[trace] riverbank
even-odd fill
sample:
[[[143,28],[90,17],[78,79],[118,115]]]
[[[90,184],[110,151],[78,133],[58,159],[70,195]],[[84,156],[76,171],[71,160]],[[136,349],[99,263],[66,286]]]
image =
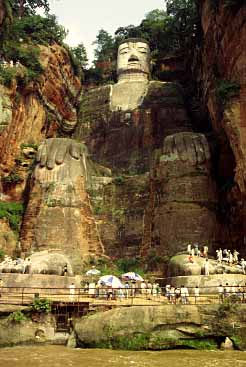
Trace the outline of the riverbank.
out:
[[[68,345],[73,347],[88,348],[102,348],[128,350],[164,350],[180,348],[184,349],[213,350],[228,347],[246,351],[246,304],[225,303],[220,305],[173,305],[117,307],[107,310],[101,308],[95,309],[84,316],[72,319],[70,332],[57,332],[57,320],[53,314],[34,313],[30,308],[26,307],[10,308],[0,309],[0,347],[23,345],[48,344]],[[17,311],[21,311],[22,317],[11,319],[10,315]],[[227,346],[223,345],[225,341]]]
[[[242,350],[246,350],[246,304],[239,305],[228,302],[220,305],[174,305],[130,307],[110,310],[92,315],[86,316],[76,322],[75,327],[75,332],[77,336],[77,345],[81,347],[144,350],[162,350],[180,348],[209,349],[216,349],[221,347],[225,340],[232,342],[232,347]]]
[[[158,353],[150,351],[144,351],[138,352],[134,351],[120,351],[101,349],[95,349],[91,352],[86,349],[71,349],[61,346],[24,346],[26,347],[5,348],[1,350],[1,362],[3,366],[14,367],[26,367],[32,360],[35,364],[35,367],[52,366],[56,367],[65,366],[82,367],[80,366],[101,367],[127,367],[131,366],[138,367],[163,367],[163,365],[174,367],[186,366],[193,367],[200,365],[207,367],[213,366],[216,367],[241,367],[245,365],[246,359],[246,354],[239,351],[229,351],[225,352],[217,351],[172,350],[168,351],[159,351]]]

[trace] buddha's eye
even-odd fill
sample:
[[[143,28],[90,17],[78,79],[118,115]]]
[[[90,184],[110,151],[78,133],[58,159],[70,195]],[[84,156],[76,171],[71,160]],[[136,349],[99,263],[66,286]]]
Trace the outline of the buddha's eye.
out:
[[[143,54],[146,54],[147,52],[147,50],[143,48],[139,48],[138,51]]]
[[[120,54],[125,54],[129,52],[129,49],[127,48],[120,50]]]

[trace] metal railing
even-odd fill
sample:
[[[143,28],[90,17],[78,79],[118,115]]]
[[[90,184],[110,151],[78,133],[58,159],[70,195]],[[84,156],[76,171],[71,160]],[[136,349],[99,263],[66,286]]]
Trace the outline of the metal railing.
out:
[[[156,305],[165,304],[216,304],[221,303],[227,298],[233,296],[234,300],[239,303],[246,303],[246,287],[240,288],[231,286],[229,292],[220,294],[216,291],[216,287],[201,287],[199,296],[194,295],[195,287],[188,287],[189,296],[177,295],[173,293],[166,293],[165,287],[159,287],[159,289],[125,288],[114,289],[106,287],[94,288],[76,288],[72,289],[66,288],[52,288],[22,287],[0,287],[0,304],[27,305],[32,304],[35,298],[45,298],[55,302],[63,302],[104,304],[112,303],[122,305],[148,305],[152,304]]]

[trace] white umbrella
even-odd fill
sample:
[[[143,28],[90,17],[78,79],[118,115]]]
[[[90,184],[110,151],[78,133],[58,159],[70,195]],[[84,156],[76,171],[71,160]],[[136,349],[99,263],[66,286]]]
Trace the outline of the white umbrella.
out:
[[[138,274],[134,272],[130,272],[122,274],[121,278],[122,276],[122,278],[126,278],[130,280],[140,281],[144,281],[144,279]]]
[[[101,277],[100,278],[98,282],[99,285],[111,286],[113,288],[124,288],[123,284],[121,283],[120,279],[113,275],[105,275]]]
[[[102,272],[97,269],[94,268],[89,270],[86,272],[86,275],[100,275],[101,273]]]

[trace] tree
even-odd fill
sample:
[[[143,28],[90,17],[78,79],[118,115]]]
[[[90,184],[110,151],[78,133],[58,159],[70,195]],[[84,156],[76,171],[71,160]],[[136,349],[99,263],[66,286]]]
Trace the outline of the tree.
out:
[[[92,75],[96,75],[97,80],[102,80],[102,84],[103,83],[115,80],[115,62],[117,55],[117,46],[114,38],[105,30],[101,29],[99,31],[95,42],[92,43],[97,46],[94,52],[94,61],[93,59],[94,66]]]
[[[169,18],[164,10],[155,9],[150,12],[146,14],[145,19],[141,22],[140,27],[142,31],[143,36],[149,41],[151,49],[157,53],[159,53],[161,49],[166,49],[171,35],[167,35],[167,29]]]
[[[88,66],[88,59],[86,49],[83,43],[82,42],[75,47],[71,48],[71,50],[76,58],[80,62],[82,69],[86,69]]]
[[[112,61],[114,57],[115,53],[115,45],[114,38],[106,31],[102,29],[100,29],[96,37],[96,41],[93,42],[93,44],[97,45],[97,46],[94,52],[95,59],[96,63],[98,61]]]
[[[43,8],[47,14],[49,11],[49,4],[48,0],[10,0],[12,8],[13,8],[14,12],[14,14],[20,17],[24,17],[22,16],[27,15],[35,14],[35,10],[38,8]]]
[[[142,38],[144,37],[144,35],[140,26],[128,25],[130,26],[124,27],[119,27],[115,32],[115,37],[118,47],[119,42],[120,42],[125,39],[130,38],[135,38],[133,37]]]
[[[179,47],[187,48],[187,43],[190,43],[191,39],[196,37],[197,32],[199,25],[199,21],[197,4],[197,0],[167,0],[166,3],[167,10],[167,14],[170,18],[170,26],[172,29],[172,33],[176,36],[176,40],[179,44]]]

